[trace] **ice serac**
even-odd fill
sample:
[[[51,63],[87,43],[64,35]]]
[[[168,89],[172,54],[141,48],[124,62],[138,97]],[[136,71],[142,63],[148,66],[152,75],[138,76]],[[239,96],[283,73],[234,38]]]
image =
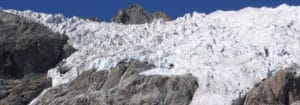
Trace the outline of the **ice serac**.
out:
[[[28,19],[22,18],[16,15],[0,11],[0,76],[0,105],[27,105],[33,99],[39,95],[45,88],[51,87],[51,79],[47,77],[47,72],[50,68],[55,66],[64,56],[69,56],[65,54],[64,46],[67,42],[67,36],[55,33],[50,29],[45,26],[35,22]]]
[[[300,6],[295,6],[282,5],[275,8],[247,8],[237,11],[218,11],[208,14],[198,13],[188,14],[173,21],[165,22],[161,20],[154,21],[148,24],[130,25],[125,25],[113,23],[98,22],[94,22],[74,17],[70,18],[66,18],[59,14],[54,15],[29,11],[4,10],[6,11],[24,17],[32,19],[49,27],[56,32],[65,33],[69,38],[68,43],[78,50],[69,57],[60,66],[49,70],[48,74],[52,79],[53,86],[57,86],[72,81],[80,74],[86,70],[92,69],[97,71],[105,69],[109,70],[114,67],[121,59],[136,59],[142,61],[146,61],[156,66],[156,68],[140,73],[146,75],[183,75],[190,73],[199,80],[199,86],[194,95],[191,105],[231,105],[233,100],[243,96],[253,87],[263,79],[273,75],[278,71],[295,64],[300,64]],[[65,68],[68,70],[60,70],[60,68]],[[57,21],[46,21],[53,19]]]
[[[142,8],[140,5],[136,4],[132,4],[127,8],[122,9],[110,20],[113,22],[127,24],[139,24],[150,23],[155,19],[161,19],[165,21],[169,21],[172,19],[163,12],[159,11],[152,14]]]
[[[98,71],[98,72],[91,70],[85,72],[80,75],[73,81],[68,84],[61,85],[53,88],[49,90],[39,97],[39,100],[31,105],[58,105],[56,104],[71,105],[188,105],[192,99],[194,93],[198,87],[197,79],[191,75],[173,76],[166,76],[156,75],[148,76],[138,74],[144,71],[155,67],[154,65],[146,62],[142,62],[135,60],[134,61],[124,62],[119,62],[117,66],[110,71]]]
[[[299,74],[298,77],[296,71],[299,71],[299,67],[291,67],[280,71],[273,76],[267,79],[262,82],[256,87],[250,90],[247,94],[245,100],[244,105],[261,105],[265,104],[274,105],[290,105],[294,103],[296,103],[296,101],[300,101],[300,78]]]

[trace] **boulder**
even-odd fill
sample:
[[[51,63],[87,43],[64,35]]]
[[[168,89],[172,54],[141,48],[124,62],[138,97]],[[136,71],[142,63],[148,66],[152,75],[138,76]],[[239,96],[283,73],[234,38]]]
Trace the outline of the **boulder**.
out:
[[[278,72],[273,76],[267,79],[262,82],[256,87],[250,90],[247,94],[244,103],[244,105],[285,105],[296,104],[295,102],[300,99],[300,78],[294,74],[296,74],[295,70],[299,70],[297,68],[293,67],[291,67]]]

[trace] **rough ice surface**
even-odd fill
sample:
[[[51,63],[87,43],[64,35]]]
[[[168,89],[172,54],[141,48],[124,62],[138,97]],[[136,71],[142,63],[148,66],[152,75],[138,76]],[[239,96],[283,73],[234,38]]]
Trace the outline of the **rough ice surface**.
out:
[[[56,32],[64,33],[70,37],[69,43],[79,50],[66,59],[64,66],[72,68],[65,74],[60,74],[56,68],[50,69],[48,74],[53,80],[53,86],[69,82],[74,79],[77,75],[86,70],[93,69],[101,70],[108,69],[116,65],[117,62],[124,59],[137,59],[154,63],[158,68],[152,69],[141,74],[146,75],[158,74],[163,75],[180,75],[190,73],[199,78],[199,87],[194,96],[191,105],[230,105],[233,100],[243,95],[257,83],[281,69],[292,65],[299,64],[300,58],[300,7],[294,6],[282,5],[275,8],[247,8],[237,11],[217,11],[210,14],[196,13],[188,14],[173,21],[165,22],[158,20],[149,24],[135,25],[124,25],[113,23],[107,23],[103,22],[99,23],[74,17],[70,18],[66,18],[60,14],[55,15],[26,11],[4,10],[8,12],[32,19],[49,27]],[[168,69],[171,64],[175,65],[172,69]]]

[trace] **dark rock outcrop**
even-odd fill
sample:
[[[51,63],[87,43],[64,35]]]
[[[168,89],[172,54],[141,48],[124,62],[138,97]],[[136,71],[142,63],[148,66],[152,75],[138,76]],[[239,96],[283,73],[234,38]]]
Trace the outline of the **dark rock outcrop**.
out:
[[[30,20],[11,14],[0,11],[0,105],[27,105],[33,99],[39,95],[44,89],[51,86],[51,80],[45,76],[48,70],[56,65],[59,61],[65,57],[69,56],[72,52],[70,46],[65,45],[68,39],[65,35],[52,32],[50,29],[40,24],[34,22]]]
[[[73,81],[70,83],[58,86],[51,89],[43,94],[35,104],[36,105],[55,105],[59,104],[64,105],[188,105],[192,98],[194,93],[198,86],[196,79],[190,75],[176,76],[164,76],[154,75],[150,76],[140,75],[138,74],[155,66],[146,62],[134,61],[130,62],[121,62],[114,68],[110,72],[106,71],[98,71],[98,72],[91,70],[83,73]]]
[[[163,12],[156,12],[152,14],[143,9],[140,5],[134,4],[132,6],[131,4],[128,8],[119,10],[119,12],[110,20],[113,22],[127,24],[140,24],[149,23],[153,21],[155,19],[160,19],[160,18],[164,20],[165,21],[169,21],[172,19]]]
[[[35,73],[46,73],[48,69],[55,66],[62,58],[67,56],[64,52],[64,46],[66,43],[68,38],[64,35],[52,32],[48,28],[44,26],[14,15],[2,12],[0,14],[0,74],[0,78],[15,78],[19,79],[28,74]]]
[[[300,78],[296,76],[295,75],[295,70],[297,70],[297,69],[293,67],[294,68],[288,68],[284,70],[280,71],[273,76],[267,79],[261,83],[256,87],[255,88],[250,90],[247,94],[244,103],[244,105],[286,105],[297,104],[297,102],[295,102],[300,100]]]
[[[86,19],[92,21],[96,22],[100,22],[100,19],[98,17],[90,16],[92,17],[89,17]]]

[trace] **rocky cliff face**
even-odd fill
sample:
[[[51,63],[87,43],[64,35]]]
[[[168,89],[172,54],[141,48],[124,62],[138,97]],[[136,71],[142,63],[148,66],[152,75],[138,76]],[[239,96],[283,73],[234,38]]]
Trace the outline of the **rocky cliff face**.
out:
[[[300,97],[300,77],[295,75],[299,68],[287,68],[287,69],[280,71],[273,76],[267,79],[262,82],[256,87],[254,89],[250,90],[246,96],[244,103],[244,105],[299,105]]]
[[[68,84],[61,85],[53,88],[44,93],[33,105],[55,105],[59,104],[66,105],[188,105],[192,99],[194,93],[198,86],[196,79],[190,75],[176,76],[162,76],[156,75],[150,76],[140,75],[138,74],[155,66],[146,62],[134,61],[129,62],[121,62],[113,69],[110,72],[106,71],[100,71],[96,72],[92,70],[87,71],[78,76],[75,80]]]
[[[163,12],[156,12],[152,14],[145,10],[139,5],[135,4],[134,4],[132,5],[131,5],[127,8],[119,10],[119,12],[110,20],[113,22],[127,24],[140,24],[149,23],[153,21],[155,19],[160,19],[160,18],[164,20],[165,21],[169,21],[172,19]]]
[[[68,38],[64,35],[58,34],[53,32],[49,29],[44,26],[19,17],[11,14],[1,12],[0,15],[0,48],[1,48],[0,53],[0,78],[22,78],[28,74],[35,73],[46,73],[48,69],[56,65],[58,61],[59,61],[65,56],[64,53],[65,52],[63,48],[66,43]]]
[[[46,27],[40,24],[35,23],[29,20],[7,13],[1,11],[0,14],[0,79],[0,105],[24,105],[28,104],[31,100],[37,96],[46,88],[51,87],[51,79],[46,78],[46,74],[49,69],[54,66],[62,59],[70,54],[68,50],[73,49],[69,47],[65,47],[68,38],[64,35],[58,34],[51,31]]]

